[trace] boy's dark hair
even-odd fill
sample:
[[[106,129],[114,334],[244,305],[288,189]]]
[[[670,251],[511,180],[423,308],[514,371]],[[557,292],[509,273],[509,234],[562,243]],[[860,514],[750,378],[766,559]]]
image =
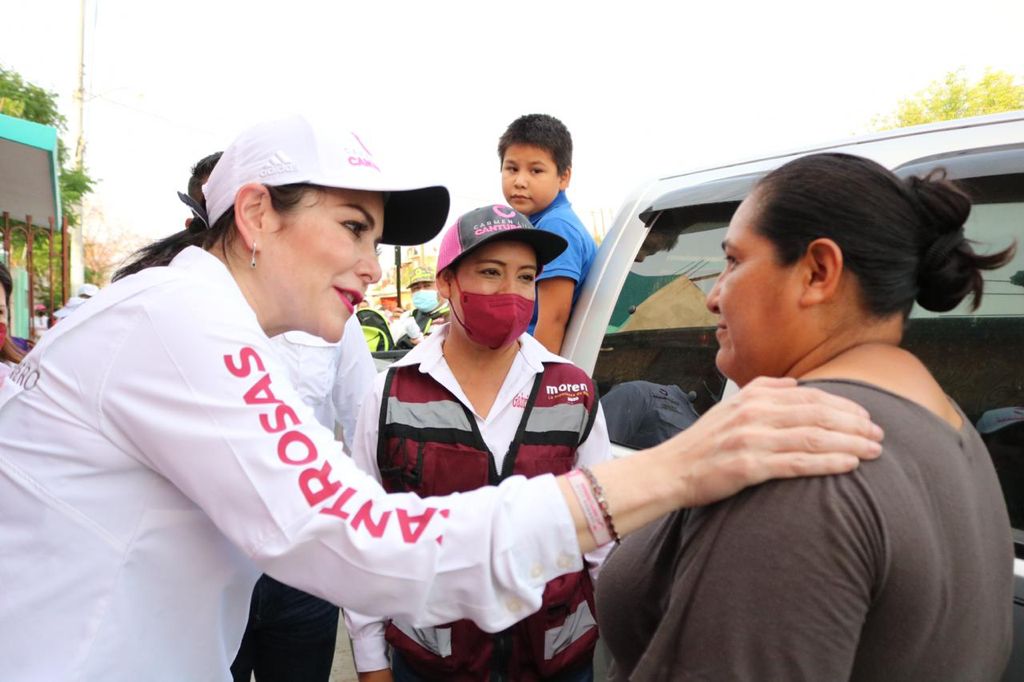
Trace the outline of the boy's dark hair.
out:
[[[778,261],[786,266],[798,260],[813,240],[828,237],[842,249],[844,266],[857,279],[866,308],[879,318],[898,313],[908,316],[915,300],[923,307],[935,312],[949,311],[969,296],[975,309],[980,305],[983,291],[982,271],[999,268],[1013,257],[1016,244],[994,254],[976,254],[962,229],[971,209],[971,199],[938,169],[921,178],[913,177],[903,180],[874,161],[848,154],[826,153],[812,155],[793,160],[765,176],[753,190],[758,202],[754,228],[774,244]]]
[[[188,183],[188,195],[193,199],[205,207],[205,198],[202,193],[202,186],[205,182],[222,156],[223,152],[219,151],[203,158],[192,167],[191,172],[191,176]]]
[[[555,117],[544,114],[529,114],[520,117],[510,124],[499,140],[498,151],[499,159],[503,161],[507,149],[514,144],[531,145],[547,150],[551,155],[556,165],[558,174],[562,174],[572,166],[572,138],[566,126]]]

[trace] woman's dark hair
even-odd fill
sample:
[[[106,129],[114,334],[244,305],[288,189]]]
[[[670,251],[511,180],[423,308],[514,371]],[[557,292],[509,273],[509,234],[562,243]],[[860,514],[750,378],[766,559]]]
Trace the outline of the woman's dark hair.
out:
[[[205,199],[202,192],[202,187],[223,155],[223,151],[218,151],[203,158],[194,165],[191,170],[191,175],[188,184],[188,195],[205,207]]]
[[[845,267],[857,278],[867,309],[875,316],[886,317],[898,312],[907,317],[915,300],[927,309],[938,312],[950,310],[971,295],[973,310],[980,306],[983,290],[982,271],[996,269],[1012,259],[1016,243],[995,254],[977,255],[962,230],[971,208],[970,198],[938,169],[923,178],[913,177],[903,180],[873,161],[848,154],[826,153],[797,158],[765,176],[755,187],[757,206],[756,229],[775,245],[779,261],[786,266],[800,258],[814,239],[829,238],[841,248]]]
[[[148,268],[168,265],[174,257],[188,246],[198,246],[208,251],[220,242],[225,255],[228,246],[237,235],[233,208],[226,212],[209,228],[203,229],[199,221],[192,223],[197,229],[187,229],[157,241],[140,249],[133,254],[127,264],[121,267],[112,278],[113,282]],[[293,210],[308,193],[321,191],[319,186],[303,183],[267,187],[273,208],[280,213],[287,213]],[[205,209],[205,200],[202,204]]]
[[[9,306],[13,285],[13,280],[9,270],[5,264],[0,260],[0,286],[3,286],[5,300],[5,304]]]
[[[23,355],[8,335],[2,344],[0,344],[0,361],[6,362],[17,363],[21,361]],[[13,279],[6,265],[0,260],[0,287],[2,287],[5,301],[5,306],[9,309],[13,286]],[[5,323],[5,320],[0,320],[0,323]]]

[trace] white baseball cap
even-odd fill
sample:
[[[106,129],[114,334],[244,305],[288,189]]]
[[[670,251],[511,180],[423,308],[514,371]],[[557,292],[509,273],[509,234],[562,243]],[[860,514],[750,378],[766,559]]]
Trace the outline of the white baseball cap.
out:
[[[75,309],[83,304],[86,299],[78,296],[71,296],[66,302],[63,307],[54,312],[54,318],[61,319],[71,314]]]
[[[100,290],[97,285],[89,283],[84,283],[78,287],[76,294],[79,297],[85,299],[89,298],[98,294]]]
[[[224,152],[203,188],[210,226],[232,207],[238,190],[247,183],[256,182],[270,186],[305,183],[326,187],[387,192],[382,242],[397,245],[413,245],[427,242],[441,230],[447,220],[450,198],[446,187],[417,181],[404,175],[374,141],[340,123],[327,126],[314,126],[306,117],[294,115],[286,118],[258,124],[241,133]]]

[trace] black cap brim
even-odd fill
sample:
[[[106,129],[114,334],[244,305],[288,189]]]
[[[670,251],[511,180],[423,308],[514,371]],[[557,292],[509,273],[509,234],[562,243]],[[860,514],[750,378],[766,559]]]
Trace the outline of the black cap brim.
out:
[[[448,190],[441,185],[415,189],[390,192],[384,211],[384,228],[381,240],[384,244],[407,246],[424,244],[434,238],[445,227],[450,207],[450,198]]]

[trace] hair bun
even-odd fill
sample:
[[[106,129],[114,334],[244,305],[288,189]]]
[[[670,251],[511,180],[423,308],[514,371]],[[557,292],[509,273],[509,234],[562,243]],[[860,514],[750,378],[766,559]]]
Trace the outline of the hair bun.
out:
[[[946,170],[938,167],[923,177],[912,176],[905,181],[914,199],[922,222],[922,235],[921,250],[922,254],[928,251],[933,241],[940,236],[961,231],[971,209],[971,201],[966,193],[946,178]]]
[[[1013,248],[993,255],[977,255],[964,234],[964,224],[970,214],[971,200],[966,193],[946,178],[945,169],[935,169],[923,178],[911,177],[905,182],[915,200],[921,220],[920,230],[917,302],[926,309],[937,312],[944,312],[952,309],[968,296],[972,296],[972,310],[980,305],[983,288],[982,271],[999,267],[1012,257]]]

